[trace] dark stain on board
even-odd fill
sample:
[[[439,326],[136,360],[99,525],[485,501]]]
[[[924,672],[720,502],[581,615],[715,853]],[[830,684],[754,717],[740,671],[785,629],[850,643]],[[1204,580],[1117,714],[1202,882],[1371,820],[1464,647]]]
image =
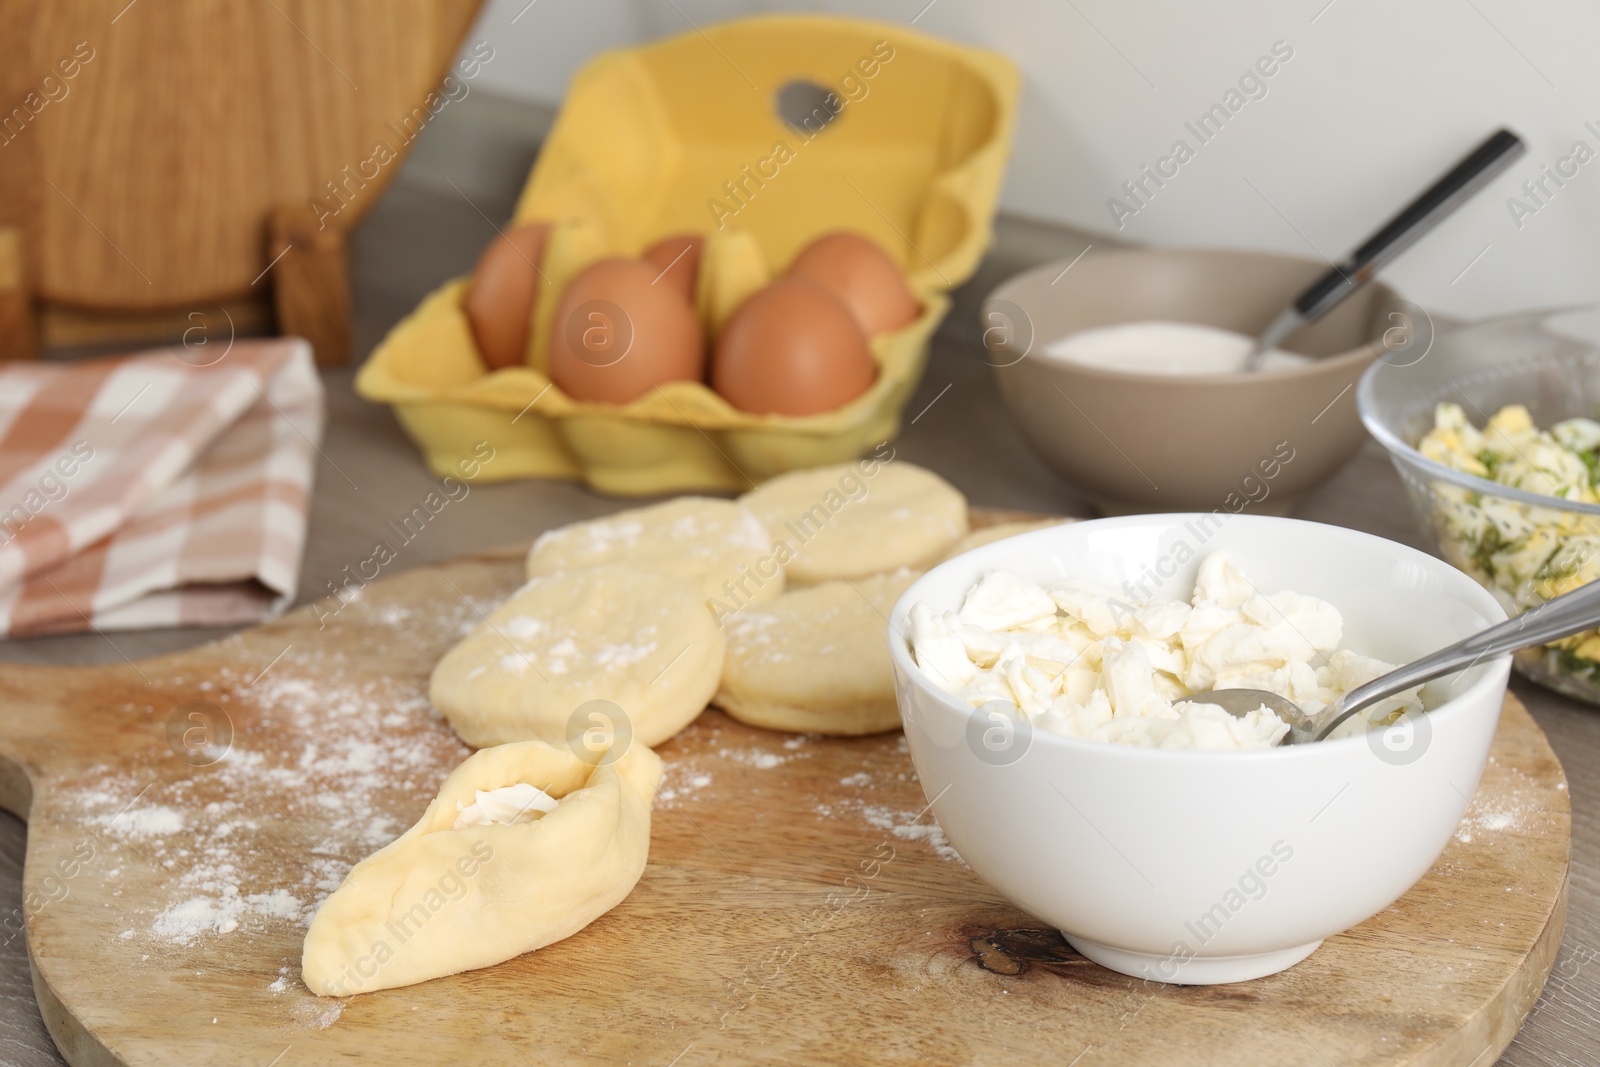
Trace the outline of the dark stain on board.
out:
[[[972,960],[982,969],[1008,977],[1025,975],[1034,970],[1041,970],[1060,975],[1078,973],[1095,967],[1089,960],[1075,951],[1056,930],[1036,928],[996,928],[984,926],[966,926],[959,932],[969,947]]]

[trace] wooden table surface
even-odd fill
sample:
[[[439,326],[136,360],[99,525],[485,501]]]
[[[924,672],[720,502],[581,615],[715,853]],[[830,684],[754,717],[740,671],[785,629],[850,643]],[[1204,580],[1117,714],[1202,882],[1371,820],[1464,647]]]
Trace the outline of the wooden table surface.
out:
[[[503,104],[473,97],[446,114],[424,136],[448,151],[429,153],[424,142],[393,188],[363,224],[353,244],[357,352],[365,353],[428,290],[445,278],[468,271],[491,232],[485,216],[501,222],[509,216],[519,177],[533,153],[537,114],[522,122]],[[1061,231],[1003,221],[997,251],[962,292],[934,347],[928,371],[906,414],[912,420],[896,443],[898,457],[934,469],[958,486],[977,505],[1089,516],[1090,509],[1029,453],[1007,421],[976,340],[976,301],[1006,275],[1042,259],[1076,255],[1084,241]],[[1600,1064],[1600,711],[1515,679],[1512,686],[1545,730],[1570,779],[1573,825],[1570,911],[1563,948],[1543,996],[1500,1063],[1517,1067]],[[325,375],[330,419],[316,485],[299,600],[322,596],[343,567],[366,557],[383,521],[409,511],[435,483],[388,411],[356,398],[349,369]],[[624,506],[571,484],[531,481],[474,487],[403,548],[397,570],[530,536],[538,531]],[[1297,517],[1356,528],[1421,547],[1400,483],[1378,445],[1370,443],[1348,465],[1301,504]],[[0,944],[0,1063],[20,1067],[62,1063],[41,1022],[33,997],[24,943],[15,936]],[[169,652],[221,636],[221,631],[190,630],[65,637],[0,643],[0,659],[39,663],[105,662]],[[25,825],[0,813],[0,915],[20,914],[20,871],[25,843]],[[460,191],[439,179],[450,174]]]

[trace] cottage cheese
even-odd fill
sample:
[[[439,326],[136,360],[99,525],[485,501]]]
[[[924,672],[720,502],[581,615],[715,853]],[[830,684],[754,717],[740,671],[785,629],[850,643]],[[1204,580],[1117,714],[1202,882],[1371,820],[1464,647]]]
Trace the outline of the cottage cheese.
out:
[[[514,825],[531,822],[556,809],[559,801],[540,789],[528,783],[519,783],[487,791],[477,789],[475,802],[469,806],[457,801],[457,816],[453,826],[456,830],[485,825]]]
[[[1073,580],[1041,585],[1009,571],[990,571],[968,592],[959,611],[941,613],[920,602],[910,612],[908,636],[917,663],[937,684],[976,707],[997,699],[1014,705],[1038,728],[1070,736],[1148,747],[1211,749],[1267,748],[1278,743],[1289,727],[1264,706],[1241,718],[1189,697],[1210,689],[1247,688],[1273,691],[1313,714],[1359,685],[1392,669],[1391,665],[1340,647],[1343,620],[1338,611],[1323,600],[1291,592],[1261,594],[1221,551],[1202,560],[1192,600],[1130,604],[1118,594]],[[1354,734],[1393,721],[1408,708],[1422,709],[1416,689],[1379,703],[1346,721],[1333,736]]]

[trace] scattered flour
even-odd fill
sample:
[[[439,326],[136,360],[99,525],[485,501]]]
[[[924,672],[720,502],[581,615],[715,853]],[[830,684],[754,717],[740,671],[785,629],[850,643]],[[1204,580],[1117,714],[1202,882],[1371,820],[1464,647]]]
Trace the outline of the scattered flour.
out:
[[[836,818],[851,814],[858,816],[871,826],[901,840],[925,842],[941,859],[954,863],[966,863],[950,843],[931,810],[927,807],[897,811],[884,804],[869,804],[859,799],[851,798],[831,803],[817,804],[813,810],[819,817]],[[850,779],[844,779],[841,784],[849,783]]]
[[[248,898],[251,905],[259,909],[264,914],[287,920],[298,920],[304,912],[304,905],[296,898],[284,890],[280,889],[264,894],[256,894]]]
[[[237,663],[226,659],[231,638],[213,647],[223,665],[208,674],[206,698],[231,716],[236,730],[231,750],[221,762],[176,778],[158,771],[120,773],[100,766],[66,802],[107,848],[102,875],[113,897],[120,897],[129,869],[155,868],[161,888],[153,898],[125,906],[123,939],[148,945],[192,946],[206,939],[288,929],[303,931],[320,901],[337,888],[352,865],[399,834],[425,808],[443,777],[469,754],[425,699],[426,675],[358,672],[351,665],[357,658],[328,641],[293,647],[263,674],[263,663]],[[444,644],[475,623],[490,601],[462,602],[435,615],[367,600],[346,604],[332,625],[359,624],[381,651],[386,640],[407,661],[424,662],[418,650]],[[324,1006],[300,1022],[321,1028],[338,1018]],[[269,989],[287,990],[286,968]],[[132,713],[152,710],[130,703]]]
[[[711,775],[705,772],[688,760],[676,760],[666,764],[662,783],[656,795],[656,804],[670,804],[681,801],[690,795],[711,785],[713,780]]]
[[[167,806],[155,806],[130,810],[93,821],[126,836],[137,838],[147,838],[176,833],[183,829],[184,821],[181,812]]]
[[[870,805],[862,808],[861,813],[868,823],[876,828],[886,831],[903,840],[926,842],[940,858],[950,862],[964,862],[957,851],[953,848],[930,810],[922,813],[919,820],[917,811],[895,812],[883,805]]]
[[[324,1030],[330,1027],[339,1019],[344,1007],[344,1001],[338,999],[309,997],[296,1003],[293,1012],[296,1022],[309,1029]]]
[[[218,897],[198,896],[169,907],[156,918],[151,929],[158,937],[183,944],[191,943],[203,933],[230,933],[238,927],[243,908],[236,886],[213,883],[218,893]]]
[[[412,609],[401,605],[385,605],[376,612],[378,621],[387,626],[398,626],[410,620],[412,616]]]
[[[1456,830],[1455,840],[1469,845],[1480,834],[1524,833],[1534,828],[1531,824],[1540,805],[1539,789],[1530,778],[1515,768],[1502,768],[1491,758],[1491,766],[1485,772],[1485,776],[1497,772],[1510,775],[1511,782],[1500,785],[1492,795],[1480,785]]]
[[[775,769],[796,758],[803,758],[801,754],[783,755],[758,749],[744,749],[722,748],[717,751],[720,757],[763,770]]]
[[[547,623],[531,616],[519,615],[508,620],[502,624],[502,628],[510,637],[521,640],[527,640],[539,636],[548,629]]]

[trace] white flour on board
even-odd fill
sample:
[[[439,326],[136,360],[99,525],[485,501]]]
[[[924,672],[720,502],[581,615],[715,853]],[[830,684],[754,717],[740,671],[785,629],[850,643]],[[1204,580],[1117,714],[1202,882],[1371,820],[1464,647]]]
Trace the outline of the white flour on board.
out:
[[[885,831],[902,840],[926,842],[940,858],[949,862],[964,863],[960,855],[949,842],[944,832],[937,822],[931,811],[895,811],[883,805],[867,805],[860,808],[861,815],[871,826]]]
[[[855,815],[872,827],[885,832],[900,840],[925,842],[941,859],[955,863],[966,863],[949,841],[928,805],[899,810],[855,796],[819,804],[813,809],[817,815],[826,818],[836,818],[846,815]],[[839,784],[848,788],[869,790],[879,784],[880,779],[864,771],[840,779]],[[915,773],[897,772],[891,775],[884,775],[882,780],[895,782],[916,781]],[[903,737],[897,740],[903,744]]]
[[[655,804],[666,806],[681,802],[685,798],[712,784],[713,778],[690,759],[677,758],[666,760],[662,781],[655,798]]]
[[[1455,832],[1455,840],[1468,845],[1480,834],[1522,833],[1530,829],[1529,823],[1533,812],[1539,810],[1541,803],[1537,793],[1541,788],[1518,769],[1508,768],[1512,783],[1495,791],[1493,797],[1480,787],[1474,795]],[[1492,756],[1488,762],[1493,766],[1499,766]]]
[[[316,907],[339,885],[352,865],[399,835],[424,809],[444,776],[469,754],[427,702],[418,679],[366,676],[348,669],[350,657],[326,644],[291,647],[267,670],[264,663],[221,667],[197,688],[223,712],[247,703],[254,711],[236,716],[232,748],[222,761],[175,777],[169,765],[143,772],[113,772],[104,767],[67,800],[108,856],[96,864],[112,895],[127,911],[122,938],[181,948],[208,939],[292,928],[300,938]],[[382,623],[407,645],[437,642],[439,619],[399,607],[348,602],[340,611],[342,618]],[[154,897],[134,902],[123,886],[127,865],[154,867],[159,877]],[[462,603],[443,620],[456,631],[469,630],[492,602]],[[329,1026],[338,1014],[324,1010],[299,1022],[312,1026]],[[153,708],[130,703],[128,712],[148,714]],[[262,864],[262,855],[281,858]]]
[[[126,836],[141,839],[175,833],[183,829],[184,821],[181,813],[168,806],[153,806],[142,808],[131,809],[114,816],[91,821],[114,829]]]
[[[301,1025],[310,1029],[324,1030],[333,1025],[341,1015],[345,1004],[343,1000],[328,998],[299,1000],[293,1007],[294,1019]]]
[[[738,749],[726,747],[717,750],[717,756],[761,770],[770,770],[781,766],[795,759],[809,758],[810,754],[796,751],[788,755],[765,751],[760,749]]]

